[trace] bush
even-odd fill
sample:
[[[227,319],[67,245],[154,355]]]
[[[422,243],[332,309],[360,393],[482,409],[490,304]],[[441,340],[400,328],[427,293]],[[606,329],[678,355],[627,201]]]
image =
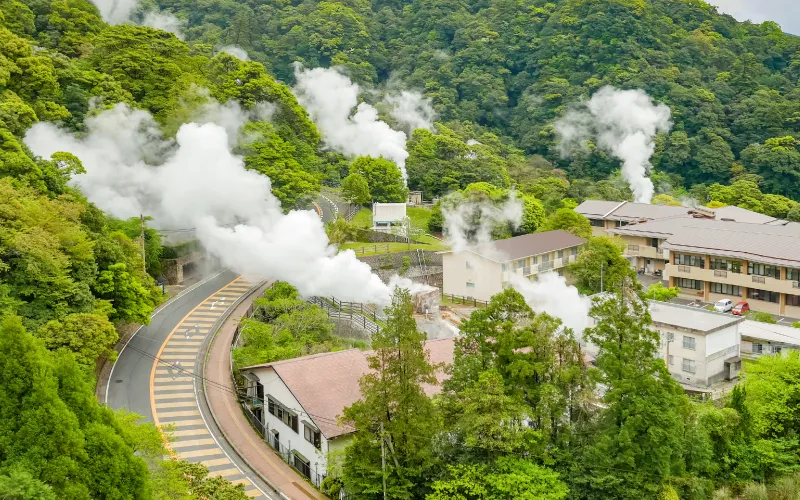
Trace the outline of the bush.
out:
[[[771,324],[776,324],[777,322],[773,315],[765,312],[753,312],[748,315],[748,318],[755,321]]]
[[[797,321],[792,323],[792,327],[796,328],[800,328],[800,321]]]

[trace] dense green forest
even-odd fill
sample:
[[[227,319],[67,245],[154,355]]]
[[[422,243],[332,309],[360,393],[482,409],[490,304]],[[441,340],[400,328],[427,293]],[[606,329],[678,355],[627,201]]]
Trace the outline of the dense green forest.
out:
[[[743,174],[757,175],[763,191],[798,198],[800,191],[800,151],[795,137],[800,129],[800,38],[782,33],[775,23],[756,25],[736,21],[700,0],[485,0],[472,2],[454,0],[292,1],[218,0],[214,1],[158,0],[157,4],[186,21],[186,38],[214,45],[236,44],[246,49],[253,59],[263,62],[276,77],[290,84],[294,81],[292,64],[297,60],[310,67],[342,66],[355,81],[370,86],[401,84],[419,90],[431,99],[440,119],[450,130],[467,128],[462,143],[481,134],[485,130],[528,157],[541,155],[571,179],[606,180],[619,165],[596,147],[578,158],[560,159],[553,123],[572,103],[605,85],[642,89],[671,108],[674,125],[670,134],[660,135],[653,165],[666,176],[656,185],[665,191],[715,183],[728,184]],[[420,178],[410,169],[410,186],[438,196],[455,184],[459,189],[476,180],[498,183],[498,171],[483,172],[478,180],[471,176],[471,168],[450,169],[462,145],[452,142],[441,144],[440,162]],[[419,131],[412,148],[432,140]],[[508,149],[494,151],[507,161]],[[444,143],[450,134],[443,132],[437,142]]]

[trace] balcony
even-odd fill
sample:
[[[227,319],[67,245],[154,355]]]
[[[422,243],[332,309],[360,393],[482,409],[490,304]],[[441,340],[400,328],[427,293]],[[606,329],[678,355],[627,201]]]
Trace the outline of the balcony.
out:
[[[763,284],[767,283],[766,282],[766,277],[762,276],[753,275],[751,276],[752,280],[752,283]]]
[[[728,274],[728,272],[723,270],[714,270],[714,277],[725,278],[727,278]]]
[[[655,247],[635,244],[628,244],[624,251],[624,255],[627,257],[638,257],[654,259],[664,259],[664,251]]]
[[[800,295],[799,291],[800,287],[797,281],[780,280],[776,278],[738,273],[732,271],[714,270],[688,266],[679,266],[668,262],[664,271],[666,276],[679,277],[689,277],[694,280],[705,281],[713,283],[723,283],[742,287],[764,289],[764,290],[794,295]],[[691,274],[691,276],[685,276],[685,274]]]
[[[692,271],[692,266],[677,266],[677,271],[680,273],[691,273]]]

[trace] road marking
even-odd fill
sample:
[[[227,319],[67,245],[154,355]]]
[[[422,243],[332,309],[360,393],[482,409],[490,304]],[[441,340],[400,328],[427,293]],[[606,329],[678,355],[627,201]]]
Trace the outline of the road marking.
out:
[[[236,484],[244,484],[249,496],[269,498],[260,488],[249,480],[241,469],[233,461],[210,430],[199,407],[197,389],[198,379],[194,376],[197,356],[207,335],[211,333],[213,326],[236,299],[252,289],[252,285],[238,277],[190,310],[168,335],[161,346],[151,369],[150,386],[150,396],[154,422],[157,426],[167,422],[173,427],[172,436],[181,439],[167,443],[167,447],[179,458],[201,463],[209,467],[230,465],[221,471],[217,471],[212,475],[228,478]],[[162,364],[158,360],[170,363],[180,362],[180,369]],[[198,429],[182,429],[187,426],[200,424],[205,427]],[[180,401],[188,396],[193,398],[188,401]]]

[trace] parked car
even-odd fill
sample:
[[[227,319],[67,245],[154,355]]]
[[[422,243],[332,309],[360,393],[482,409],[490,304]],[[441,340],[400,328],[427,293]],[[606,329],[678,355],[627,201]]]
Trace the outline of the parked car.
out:
[[[749,304],[746,302],[739,302],[734,306],[732,310],[732,314],[737,315],[743,315],[749,312],[750,310]]]
[[[723,299],[718,301],[714,305],[714,310],[718,312],[727,312],[733,310],[733,304],[731,300],[727,299]]]

